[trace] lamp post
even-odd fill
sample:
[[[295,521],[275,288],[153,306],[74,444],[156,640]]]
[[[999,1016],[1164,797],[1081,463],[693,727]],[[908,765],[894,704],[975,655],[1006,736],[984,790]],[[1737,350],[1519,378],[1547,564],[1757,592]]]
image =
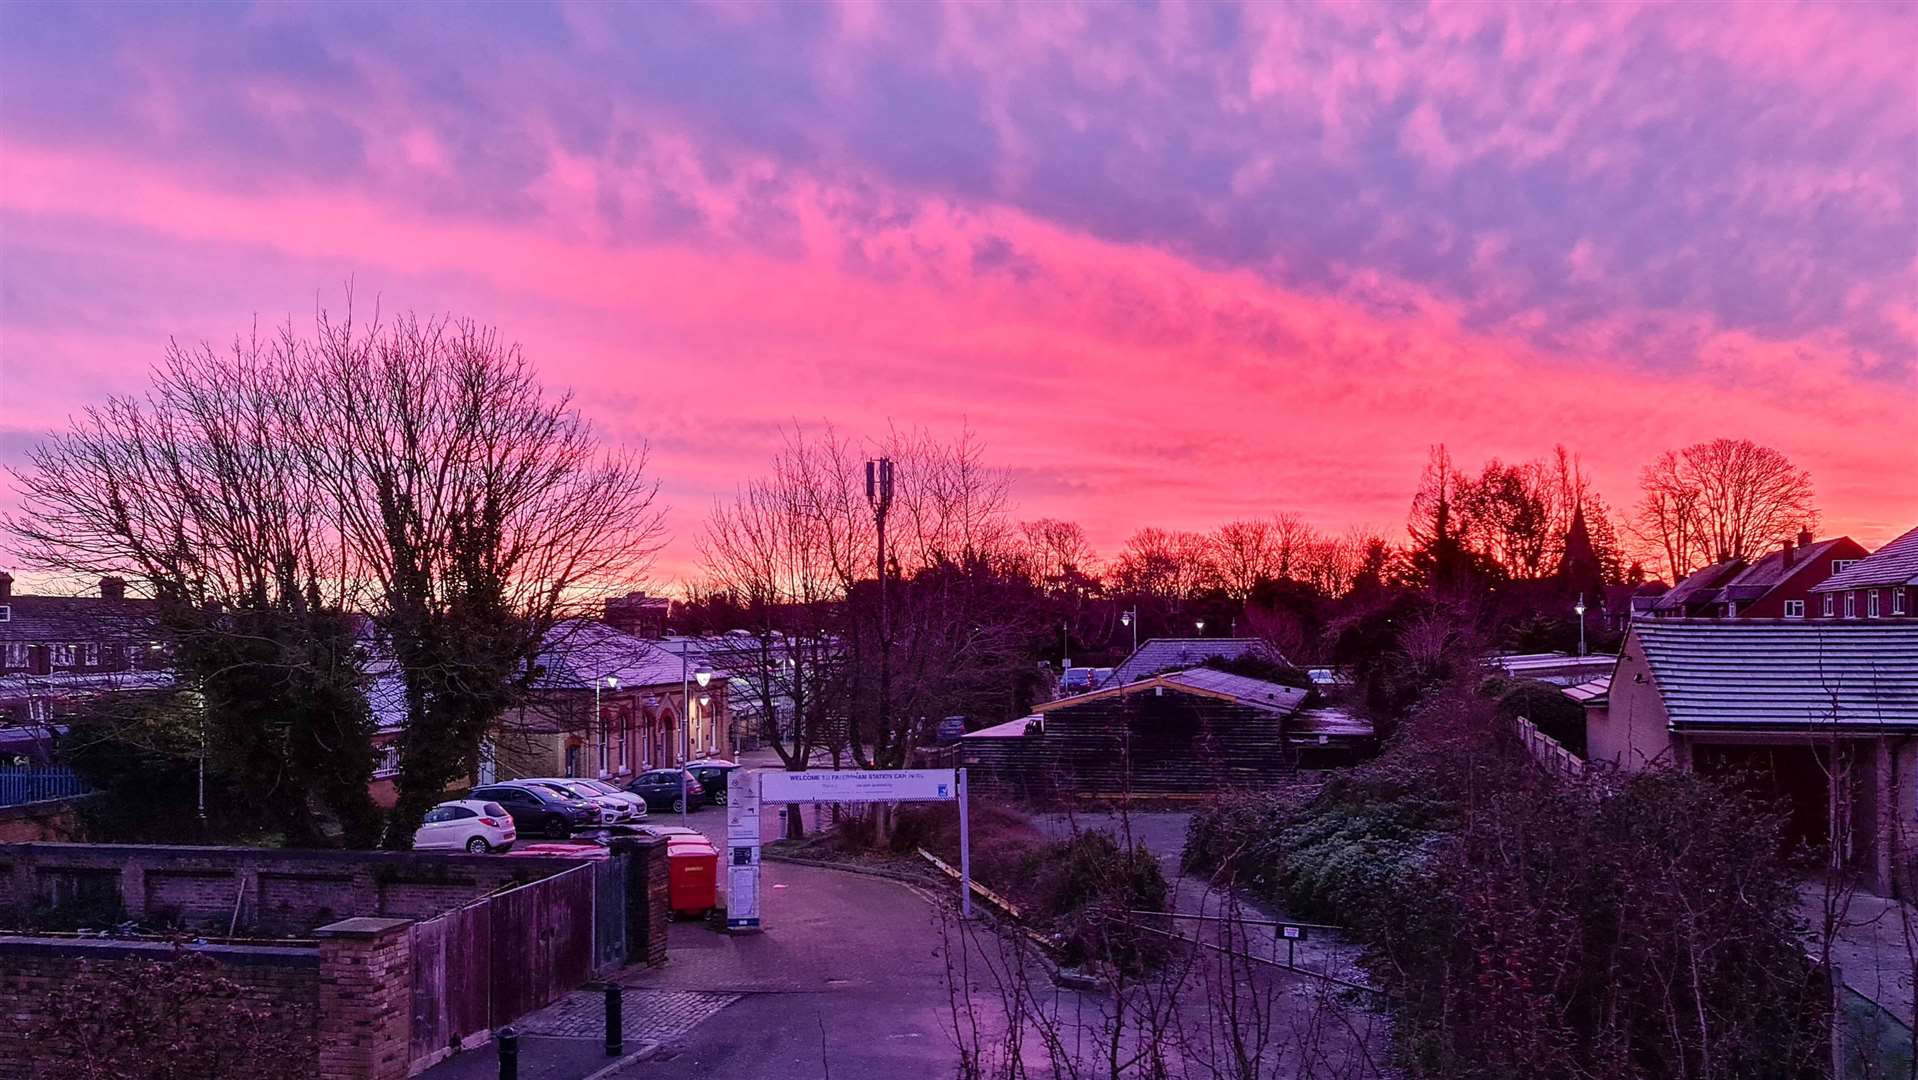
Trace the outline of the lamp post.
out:
[[[1573,609],[1579,618],[1579,656],[1584,657],[1586,653],[1586,633],[1584,616],[1587,610],[1582,591]]]
[[[1120,613],[1120,618],[1122,625],[1129,626],[1132,632],[1132,650],[1135,654],[1138,649],[1138,619],[1136,607]]]
[[[710,682],[711,672],[703,663],[695,676],[690,670],[690,639],[681,639],[682,668],[682,691],[681,750],[679,759],[680,807],[682,826],[686,825],[689,812],[689,799],[688,776],[685,765],[690,757],[691,696],[688,681],[690,675],[703,690]]]
[[[1203,618],[1195,619],[1195,629],[1198,636],[1203,637],[1203,634],[1205,626],[1205,621]]]
[[[601,779],[610,774],[608,756],[610,734],[604,717],[601,694],[602,687],[616,691],[619,685],[617,677],[608,676],[595,680],[595,707],[594,722],[599,730],[600,753],[599,758],[599,772]]]

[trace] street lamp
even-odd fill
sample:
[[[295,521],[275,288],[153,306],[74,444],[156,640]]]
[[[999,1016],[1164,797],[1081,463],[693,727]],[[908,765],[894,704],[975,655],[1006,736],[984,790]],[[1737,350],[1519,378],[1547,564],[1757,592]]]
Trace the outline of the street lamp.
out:
[[[1584,616],[1587,610],[1582,591],[1573,609],[1579,618],[1579,630],[1580,634],[1579,649],[1579,656],[1583,657],[1586,653],[1586,636]]]
[[[608,759],[608,745],[610,741],[608,727],[605,720],[601,700],[601,687],[617,691],[619,684],[617,677],[607,676],[595,681],[595,709],[594,722],[598,726],[600,747],[599,760],[599,775],[603,778],[610,774]]]
[[[1124,611],[1120,615],[1120,619],[1123,625],[1131,627],[1132,633],[1132,650],[1135,654],[1138,649],[1138,619],[1136,608]]]
[[[680,810],[682,825],[686,825],[689,812],[689,794],[688,775],[685,765],[690,756],[691,697],[688,678],[694,678],[702,689],[708,685],[712,676],[710,669],[703,662],[695,676],[690,673],[690,639],[682,639],[680,643],[682,659],[682,695],[681,744],[679,761],[680,799]]]
[[[1202,638],[1205,625],[1205,621],[1203,618],[1195,619],[1195,628],[1198,635]]]

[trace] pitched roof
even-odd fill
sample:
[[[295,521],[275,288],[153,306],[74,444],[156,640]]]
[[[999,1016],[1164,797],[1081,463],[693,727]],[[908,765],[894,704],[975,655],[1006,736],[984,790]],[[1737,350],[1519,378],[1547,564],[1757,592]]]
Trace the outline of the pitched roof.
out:
[[[1126,696],[1152,689],[1166,689],[1229,701],[1285,716],[1296,711],[1309,695],[1309,691],[1245,676],[1200,667],[1147,678],[1128,683],[1114,683],[1102,689],[1058,699],[1034,706],[1035,712],[1041,714],[1094,701]]]
[[[1673,726],[1821,726],[1918,728],[1918,621],[1850,622],[1760,619],[1711,621],[1648,620],[1635,623],[1631,632],[1638,638]]]
[[[542,670],[532,687],[547,690],[591,690],[595,684],[609,677],[618,679],[621,687],[659,686],[680,683],[684,674],[681,657],[651,641],[630,635],[595,620],[575,619],[559,623],[547,637],[539,659]]]
[[[155,601],[143,599],[104,599],[98,596],[57,596],[16,594],[0,600],[0,606],[7,607],[7,618],[0,622],[0,641],[43,643],[77,642],[150,637],[157,617]]]
[[[1884,545],[1876,552],[1813,586],[1812,591],[1819,592],[1875,585],[1918,585],[1918,526]]]
[[[1720,599],[1745,604],[1760,599],[1772,590],[1809,566],[1828,558],[1832,550],[1848,538],[1839,537],[1815,542],[1792,550],[1787,564],[1785,550],[1776,550],[1752,563],[1722,585]]]
[[[1719,588],[1747,566],[1744,559],[1734,559],[1702,568],[1688,575],[1653,601],[1653,610],[1664,611],[1683,608],[1687,606],[1715,603],[1719,599]]]
[[[1286,663],[1279,651],[1261,638],[1153,638],[1141,644],[1137,650],[1114,668],[1107,684],[1133,682],[1168,670],[1196,666],[1215,656],[1234,660],[1249,653],[1277,663]]]

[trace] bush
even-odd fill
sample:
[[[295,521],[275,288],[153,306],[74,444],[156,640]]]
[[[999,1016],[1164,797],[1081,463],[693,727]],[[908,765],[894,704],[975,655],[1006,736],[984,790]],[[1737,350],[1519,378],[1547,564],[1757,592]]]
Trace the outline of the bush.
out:
[[[1216,862],[1297,912],[1348,925],[1365,945],[1369,967],[1394,1000],[1394,1033],[1413,1075],[1496,1080],[1552,1076],[1789,1080],[1816,1074],[1825,1043],[1826,997],[1800,946],[1793,880],[1777,844],[1780,815],[1709,779],[1663,772],[1642,774],[1594,791],[1562,786],[1533,766],[1506,731],[1494,704],[1468,691],[1448,695],[1412,716],[1402,736],[1378,760],[1353,770],[1301,807],[1228,801],[1193,822],[1185,858],[1194,866]]]

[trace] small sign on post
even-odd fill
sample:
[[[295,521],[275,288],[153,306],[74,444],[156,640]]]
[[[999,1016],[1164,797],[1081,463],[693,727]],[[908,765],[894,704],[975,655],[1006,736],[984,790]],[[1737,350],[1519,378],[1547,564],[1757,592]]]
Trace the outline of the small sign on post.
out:
[[[1282,924],[1278,927],[1279,937],[1287,943],[1287,967],[1296,968],[1295,957],[1296,943],[1307,938],[1307,928],[1300,925]]]

